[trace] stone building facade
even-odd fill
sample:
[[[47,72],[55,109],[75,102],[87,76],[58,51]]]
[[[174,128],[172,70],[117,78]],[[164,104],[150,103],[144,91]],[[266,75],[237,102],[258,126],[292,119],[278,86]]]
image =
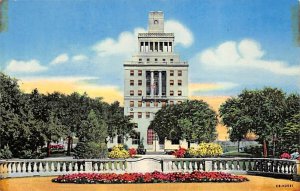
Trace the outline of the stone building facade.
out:
[[[149,151],[156,151],[163,150],[165,146],[165,140],[158,141],[155,132],[151,129],[148,128],[151,121],[154,117],[156,112],[164,106],[167,105],[179,104],[188,98],[188,63],[180,60],[179,55],[174,52],[175,38],[174,33],[164,33],[164,15],[162,11],[149,12],[148,27],[148,33],[138,33],[138,52],[132,56],[131,60],[124,63],[124,114],[132,117],[132,120],[135,124],[135,129],[138,133],[136,136],[129,139],[125,142],[129,147],[138,147],[139,140],[143,139],[145,148]]]

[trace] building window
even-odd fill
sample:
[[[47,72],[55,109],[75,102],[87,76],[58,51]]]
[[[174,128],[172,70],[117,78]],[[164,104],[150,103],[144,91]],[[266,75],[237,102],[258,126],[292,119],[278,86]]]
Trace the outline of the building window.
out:
[[[142,94],[142,90],[138,90],[138,96],[141,96]]]
[[[174,80],[170,80],[170,86],[173,86],[174,84]]]
[[[120,135],[117,137],[117,141],[119,145],[120,144],[124,143],[124,140],[122,135]]]
[[[160,102],[162,103],[162,107],[165,107],[166,106],[166,102],[164,101]]]
[[[167,61],[165,60],[167,59],[162,59],[163,62]]]
[[[153,129],[148,129],[147,132],[147,144],[149,145],[153,145],[154,136],[154,132]]]
[[[137,132],[133,133],[132,137],[131,135],[132,140],[132,144],[134,145],[138,145],[140,140],[140,132]]]
[[[130,116],[129,114],[130,118],[134,118],[134,112],[130,112]]]
[[[130,101],[130,107],[134,107],[134,101]]]
[[[174,76],[174,70],[170,70],[170,76]]]
[[[182,76],[182,71],[180,70],[178,70],[178,76]]]
[[[146,107],[150,107],[150,102],[148,100],[146,103]]]
[[[135,127],[133,128],[138,128],[138,124],[136,123],[135,122],[133,126]]]
[[[142,76],[142,70],[138,70],[138,76]]]
[[[170,59],[170,62],[173,63],[173,59]]]
[[[157,60],[159,59],[155,58],[155,62],[159,61]]]
[[[138,101],[138,107],[142,107],[142,101]]]
[[[150,60],[151,59],[147,58],[147,62],[150,62]]]
[[[138,112],[138,118],[142,118],[142,112]]]
[[[142,80],[138,80],[138,85],[141,86],[142,86]]]
[[[182,96],[182,91],[180,90],[178,90],[178,96]]]
[[[158,107],[158,102],[154,102],[154,107]]]
[[[177,104],[181,104],[183,102],[181,101],[177,101]]]
[[[139,58],[139,62],[142,62],[142,60],[143,59]]]
[[[130,86],[134,86],[134,80],[130,80]]]
[[[170,101],[170,106],[173,106],[174,105],[174,101]]]
[[[170,90],[170,96],[174,96],[174,91],[172,90]]]
[[[130,96],[134,96],[134,90],[130,90]]]
[[[134,70],[130,70],[130,76],[134,76]]]
[[[178,80],[178,86],[182,86],[182,80]]]
[[[150,118],[150,112],[146,112],[146,118]]]

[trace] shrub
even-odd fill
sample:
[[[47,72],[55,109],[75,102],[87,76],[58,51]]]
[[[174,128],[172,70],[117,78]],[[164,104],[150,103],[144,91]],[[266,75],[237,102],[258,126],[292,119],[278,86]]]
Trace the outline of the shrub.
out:
[[[74,149],[74,154],[75,158],[86,158],[84,159],[99,158],[100,156],[100,152],[101,150],[100,145],[94,142],[78,142],[77,146]]]
[[[4,148],[0,150],[0,159],[8,159],[12,158],[12,153],[9,148],[9,146],[4,146]]]
[[[223,152],[222,148],[219,144],[213,143],[200,143],[198,147],[197,148],[193,148],[193,147],[187,150],[185,157],[213,157],[221,155]]]
[[[111,158],[119,159],[120,158],[129,158],[130,156],[128,151],[124,149],[124,146],[120,144],[117,145],[113,147],[111,152],[109,152],[108,157]]]
[[[179,149],[175,151],[174,151],[173,155],[177,158],[183,158],[185,155],[187,150],[186,149],[179,146]]]
[[[129,154],[132,159],[137,153],[137,150],[135,148],[131,148],[130,150],[129,148]]]
[[[21,151],[20,150],[19,157],[19,158],[24,159],[32,159],[43,158],[47,155],[46,154],[41,152],[42,151],[34,151],[26,149],[25,149]]]
[[[288,153],[284,153],[280,155],[280,158],[283,159],[291,159],[291,155]]]

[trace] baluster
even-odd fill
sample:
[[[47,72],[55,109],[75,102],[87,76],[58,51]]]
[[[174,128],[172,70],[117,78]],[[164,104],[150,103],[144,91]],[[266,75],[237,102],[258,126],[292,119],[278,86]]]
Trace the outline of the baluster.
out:
[[[213,168],[213,170],[218,170],[217,161],[211,161],[214,163]]]
[[[204,168],[203,170],[203,165],[201,161],[200,163],[200,170],[202,170],[203,172]]]
[[[43,165],[41,161],[39,164],[39,172],[44,172]]]
[[[32,171],[32,163],[30,162],[28,162],[28,173],[31,173]]]
[[[24,174],[26,171],[26,162],[23,162],[22,165],[22,169],[21,169]]]
[[[223,169],[223,163],[222,165],[223,161],[220,161],[220,171],[224,170]]]
[[[54,172],[55,171],[54,162],[51,162],[51,172]]]
[[[8,163],[8,168],[7,166],[8,171],[7,169],[8,173],[11,173],[12,172],[11,163]]]
[[[16,167],[15,162],[12,163],[11,172],[15,172],[16,171]]]
[[[81,163],[80,166],[80,170],[82,173],[83,169],[83,163]]]
[[[96,162],[94,165],[93,171],[98,171],[98,164]]]
[[[20,161],[17,165],[17,172],[20,173],[21,173],[21,165]]]
[[[46,162],[45,167],[45,172],[49,172],[49,164],[50,163]]]
[[[34,162],[33,171],[33,172],[37,172],[37,166],[36,162]]]
[[[65,172],[66,172],[66,162],[63,162],[63,164],[62,171]]]
[[[103,163],[100,163],[99,167],[100,171],[104,170]]]
[[[193,170],[198,171],[199,169],[198,168],[198,164],[196,160],[194,163],[194,167],[195,169]]]
[[[78,170],[78,164],[79,163],[75,162],[74,171],[77,172]]]
[[[229,161],[227,160],[224,162],[226,163],[225,166],[225,170],[229,170],[229,163],[228,165]]]
[[[68,171],[71,172],[73,171],[72,166],[72,162],[70,162],[68,166]]]
[[[237,170],[240,170],[240,164],[239,160],[235,161],[237,162],[236,167]]]
[[[231,170],[234,170],[235,168],[234,164],[234,160],[232,160],[231,163]]]
[[[57,172],[61,172],[61,165],[59,161],[57,164]]]

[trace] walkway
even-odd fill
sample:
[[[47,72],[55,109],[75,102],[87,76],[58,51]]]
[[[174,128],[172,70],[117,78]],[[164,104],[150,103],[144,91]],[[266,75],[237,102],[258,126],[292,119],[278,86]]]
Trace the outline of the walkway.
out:
[[[241,183],[176,183],[154,184],[110,184],[112,185],[95,184],[91,185],[65,184],[52,183],[51,180],[54,177],[44,177],[22,178],[13,178],[0,180],[0,191],[130,191],[134,190],[141,191],[214,191],[218,190],[227,191],[300,191],[300,183],[287,180],[270,178],[254,176],[249,176],[245,176],[250,179],[250,181]]]

